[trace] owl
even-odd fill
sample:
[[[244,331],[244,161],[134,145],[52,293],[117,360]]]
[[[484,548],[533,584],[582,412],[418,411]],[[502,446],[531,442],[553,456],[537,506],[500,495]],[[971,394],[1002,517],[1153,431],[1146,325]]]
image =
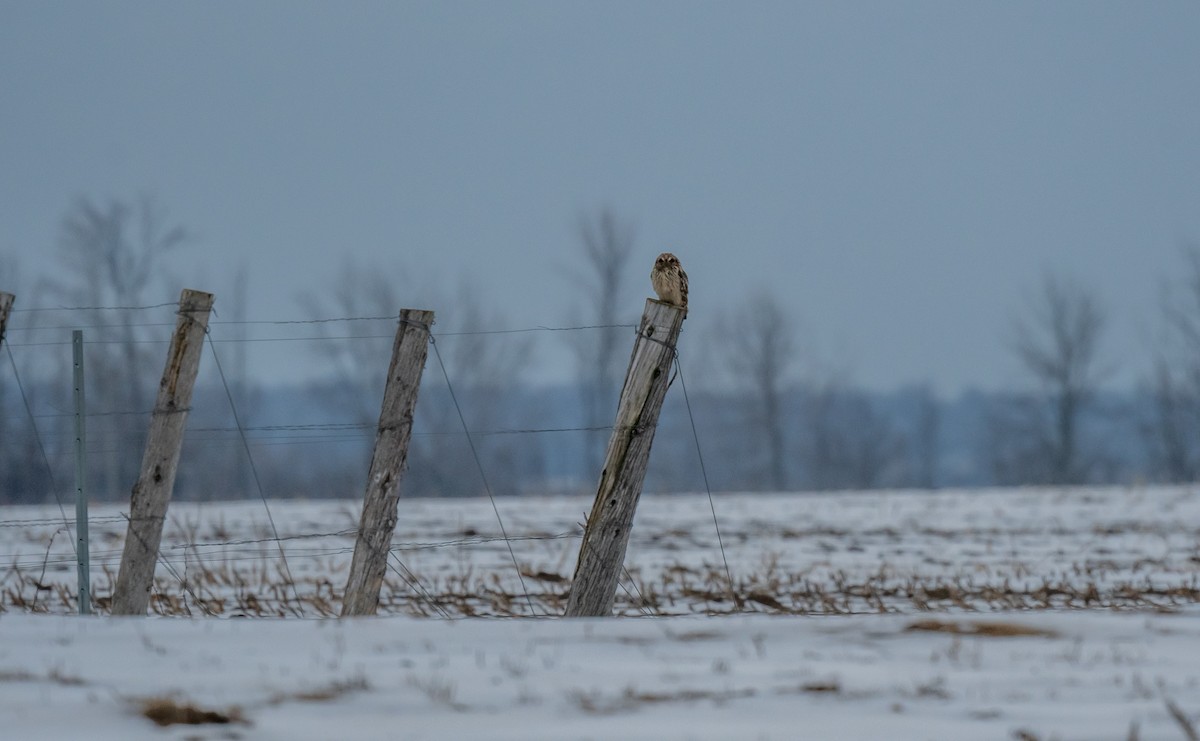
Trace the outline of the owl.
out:
[[[688,278],[678,258],[670,252],[664,252],[658,256],[650,276],[653,288],[661,301],[677,306],[682,309],[685,317],[687,313],[688,295]]]

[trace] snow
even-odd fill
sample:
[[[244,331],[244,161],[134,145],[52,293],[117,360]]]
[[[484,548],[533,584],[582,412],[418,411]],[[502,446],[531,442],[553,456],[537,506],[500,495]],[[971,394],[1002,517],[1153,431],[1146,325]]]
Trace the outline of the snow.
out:
[[[1158,608],[1200,602],[1200,493],[1186,487],[846,492],[822,494],[726,494],[714,498],[724,549],[723,557],[707,496],[644,496],[639,505],[617,601],[623,615],[679,615],[735,611],[728,598],[725,559],[741,596],[771,597],[777,606],[751,600],[740,609],[811,614],[957,609],[990,610],[1056,607]],[[262,502],[173,503],[165,529],[153,609],[172,613],[264,616],[336,614],[358,524],[358,507],[348,500],[271,501],[269,518]],[[572,576],[589,498],[501,498],[496,501],[510,539],[506,544],[488,499],[402,499],[381,606],[383,614],[451,615],[561,614],[561,599]],[[13,567],[0,575],[0,610],[11,603],[14,592],[43,611],[74,612],[75,564],[71,538],[56,507],[11,507],[0,512],[0,564]],[[105,505],[91,508],[93,595],[102,600],[112,591],[127,525],[120,507]],[[291,573],[296,590],[282,588]],[[525,576],[518,580],[514,556]]]
[[[579,498],[499,500],[513,550],[510,556],[488,500],[403,500],[380,618],[333,620],[352,545],[358,510],[346,502],[270,502],[278,543],[261,502],[174,504],[166,530],[157,582],[155,611],[189,617],[73,617],[74,557],[57,507],[12,507],[0,510],[0,557],[9,568],[0,579],[0,738],[179,739],[698,739],[889,738],[1186,739],[1185,726],[1200,728],[1200,496],[1188,488],[1127,488],[716,496],[715,504],[739,603],[731,603],[708,500],[703,496],[644,496],[639,509],[615,619],[556,619],[578,547],[577,526],[591,502]],[[93,589],[103,608],[120,555],[125,522],[117,506],[92,507]],[[233,717],[234,723],[157,726],[141,714],[147,702],[165,700]],[[529,613],[511,558],[519,561],[537,618],[496,616]],[[234,616],[288,615],[298,608],[306,617],[229,619]],[[290,570],[297,591],[283,586]]]
[[[977,637],[906,631],[912,616],[876,615],[807,618],[758,616],[586,620],[477,618],[451,621],[400,617],[346,620],[119,619],[9,614],[0,619],[0,722],[5,738],[174,739],[443,739],[447,738],[550,739],[1010,738],[1019,729],[1044,739],[1125,738],[1133,725],[1142,739],[1185,739],[1165,703],[1169,699],[1200,724],[1200,611],[1172,614],[1048,612],[986,617],[1053,632],[1055,637]],[[159,728],[138,713],[144,700],[164,697],[223,712],[237,705],[245,723]],[[984,619],[955,617],[964,624]]]

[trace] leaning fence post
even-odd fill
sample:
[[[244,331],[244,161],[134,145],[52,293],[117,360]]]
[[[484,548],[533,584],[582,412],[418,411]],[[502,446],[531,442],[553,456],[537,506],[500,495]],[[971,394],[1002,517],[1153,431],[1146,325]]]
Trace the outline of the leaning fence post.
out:
[[[153,412],[140,474],[131,494],[130,515],[121,563],[113,595],[112,615],[146,615],[164,522],[177,470],[184,431],[213,299],[213,294],[184,289],[180,298],[177,322]]]
[[[684,316],[683,310],[670,304],[648,299],[638,332],[592,509],[587,521],[565,615],[569,617],[610,615],[635,513],[645,476],[658,417],[670,382],[670,369]]]
[[[3,344],[5,336],[8,318],[15,299],[15,295],[4,292],[0,292],[0,344]]]
[[[375,446],[369,472],[359,530],[342,605],[342,617],[373,615],[377,608],[391,542],[396,524],[400,481],[404,471],[421,376],[427,358],[430,327],[434,321],[434,311],[403,309],[400,314],[378,426]]]

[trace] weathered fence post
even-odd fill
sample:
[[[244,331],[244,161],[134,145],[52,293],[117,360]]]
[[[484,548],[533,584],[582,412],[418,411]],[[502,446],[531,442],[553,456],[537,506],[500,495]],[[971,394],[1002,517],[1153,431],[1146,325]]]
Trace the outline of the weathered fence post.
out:
[[[91,611],[88,505],[86,497],[86,420],[83,334],[82,330],[74,330],[72,335],[73,357],[73,379],[75,451],[77,565],[78,611],[80,615],[89,615]]]
[[[184,288],[179,304],[178,318],[154,409],[139,478],[132,491],[129,522],[119,571],[112,602],[112,615],[146,615],[164,522],[173,489],[184,431],[213,299],[211,294]]]
[[[396,524],[400,482],[405,466],[421,376],[427,358],[430,327],[434,321],[434,311],[403,309],[400,314],[377,431],[376,441],[368,477],[358,535],[343,599],[342,617],[373,615],[377,608],[391,542]]]
[[[633,520],[644,480],[658,418],[670,381],[670,370],[684,314],[678,307],[648,298],[638,332],[592,509],[587,521],[566,611],[566,617],[611,615],[619,576],[624,560]]]
[[[15,299],[15,295],[8,293],[0,292],[0,345],[2,345],[4,340],[8,318]]]

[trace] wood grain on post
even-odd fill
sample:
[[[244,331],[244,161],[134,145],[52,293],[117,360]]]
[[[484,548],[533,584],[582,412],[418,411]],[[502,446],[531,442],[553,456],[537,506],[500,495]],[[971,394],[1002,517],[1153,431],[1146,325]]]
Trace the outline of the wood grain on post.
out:
[[[11,309],[15,300],[15,295],[8,293],[0,292],[0,345],[2,345],[5,338],[7,323]]]
[[[213,294],[185,289],[180,298],[177,322],[157,396],[139,478],[131,493],[130,517],[121,561],[112,601],[112,615],[146,615],[164,522],[174,485],[185,427],[213,300]]]
[[[359,530],[343,600],[341,616],[367,616],[376,612],[397,517],[399,486],[405,468],[419,386],[428,351],[430,328],[434,321],[434,311],[405,309],[400,312],[400,323],[396,333],[365,495]]]
[[[670,372],[684,315],[680,308],[648,298],[638,332],[599,482],[597,494],[585,529],[566,611],[566,617],[606,616],[612,613],[619,575],[623,565],[635,513],[643,485],[658,417],[670,382]]]

